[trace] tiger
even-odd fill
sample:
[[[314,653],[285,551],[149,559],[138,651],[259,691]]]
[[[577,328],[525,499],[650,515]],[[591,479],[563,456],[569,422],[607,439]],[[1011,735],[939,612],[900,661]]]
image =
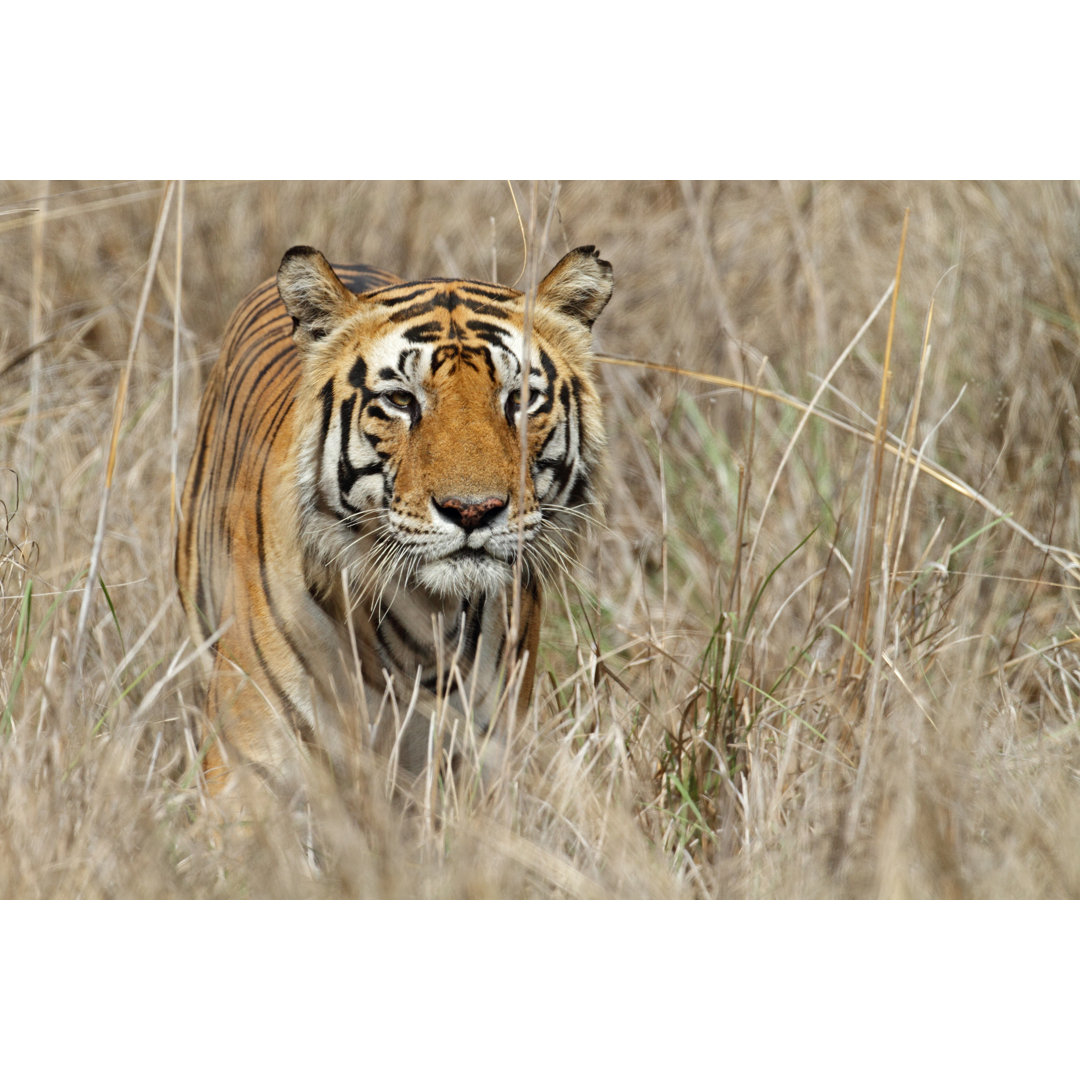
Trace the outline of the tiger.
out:
[[[415,775],[429,758],[430,726],[440,707],[449,708],[483,738],[495,735],[499,716],[523,716],[534,692],[543,590],[572,564],[584,525],[600,514],[607,460],[604,421],[594,377],[593,325],[613,294],[613,269],[591,245],[569,251],[530,294],[483,281],[434,277],[409,282],[370,265],[333,265],[315,248],[299,245],[286,251],[276,275],[248,294],[232,315],[201,399],[194,450],[181,500],[174,569],[193,640],[210,660],[202,714],[203,775],[212,795],[229,788],[241,763],[272,787],[295,772],[298,747],[313,748],[333,765],[366,739]]]

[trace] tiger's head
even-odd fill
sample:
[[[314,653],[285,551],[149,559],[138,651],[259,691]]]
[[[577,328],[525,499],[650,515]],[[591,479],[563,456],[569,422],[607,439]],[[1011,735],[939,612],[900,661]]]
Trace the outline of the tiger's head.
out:
[[[591,246],[568,253],[539,285],[532,306],[518,290],[473,281],[434,279],[389,286],[356,296],[344,286],[324,257],[312,248],[295,246],[286,253],[278,273],[278,285],[304,369],[296,400],[301,529],[309,554],[332,575],[346,569],[359,591],[377,596],[416,584],[443,598],[498,592],[510,583],[520,546],[524,573],[542,580],[569,562],[575,540],[596,502],[605,442],[599,399],[591,378],[591,327],[612,294],[612,270]]]

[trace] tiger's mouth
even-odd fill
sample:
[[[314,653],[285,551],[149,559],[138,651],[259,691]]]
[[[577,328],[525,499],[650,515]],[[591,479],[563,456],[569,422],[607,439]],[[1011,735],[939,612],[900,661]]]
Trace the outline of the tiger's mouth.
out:
[[[421,584],[437,594],[445,596],[464,596],[479,593],[497,593],[512,583],[512,562],[487,549],[463,546],[454,551],[426,561],[417,568],[416,575]]]
[[[463,547],[444,557],[452,561],[462,561],[485,562],[490,560],[504,564],[507,560],[483,547],[478,548],[472,547]]]

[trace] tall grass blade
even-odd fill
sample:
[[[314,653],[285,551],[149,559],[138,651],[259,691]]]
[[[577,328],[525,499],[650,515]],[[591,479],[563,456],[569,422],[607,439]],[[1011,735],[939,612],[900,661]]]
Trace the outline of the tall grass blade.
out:
[[[72,690],[81,672],[86,637],[86,632],[95,581],[97,581],[121,427],[125,409],[128,387],[151,288],[160,254],[166,223],[174,189],[173,181],[166,186],[158,217],[130,341],[127,357],[118,387],[114,407],[112,428],[99,507],[98,520],[94,538],[86,584],[79,612],[72,652],[72,667],[76,678],[68,685]]]

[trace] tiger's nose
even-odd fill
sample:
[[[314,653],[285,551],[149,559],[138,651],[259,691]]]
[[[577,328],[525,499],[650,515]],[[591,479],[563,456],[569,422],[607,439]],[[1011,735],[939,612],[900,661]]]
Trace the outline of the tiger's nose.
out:
[[[469,532],[491,521],[506,505],[506,500],[499,497],[490,496],[476,499],[453,497],[433,500],[436,508],[447,519]]]

